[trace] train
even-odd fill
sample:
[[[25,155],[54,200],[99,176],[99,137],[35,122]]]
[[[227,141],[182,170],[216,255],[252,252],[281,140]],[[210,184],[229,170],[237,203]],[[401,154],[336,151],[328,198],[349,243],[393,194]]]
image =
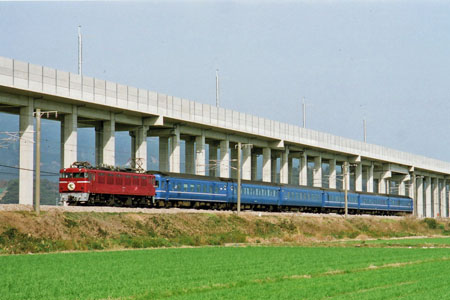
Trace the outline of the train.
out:
[[[75,164],[69,168],[60,169],[59,189],[61,202],[70,205],[91,205],[166,208],[176,207],[206,209],[235,210],[237,206],[237,183],[235,179],[151,171],[140,173],[130,170],[114,170]],[[296,211],[326,213],[332,212],[339,213],[343,212],[345,204],[344,191],[332,189],[242,180],[241,185],[241,210],[272,211]],[[390,215],[409,214],[413,212],[413,202],[410,197],[395,195],[385,195],[370,193],[349,191],[348,196],[348,209],[350,213],[360,213]]]

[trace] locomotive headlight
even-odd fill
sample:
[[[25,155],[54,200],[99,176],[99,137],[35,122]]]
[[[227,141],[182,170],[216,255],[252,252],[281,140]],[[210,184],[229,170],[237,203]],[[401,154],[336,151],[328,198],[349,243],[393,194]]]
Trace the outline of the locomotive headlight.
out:
[[[74,182],[69,182],[67,186],[68,190],[73,191],[74,190],[76,186]]]

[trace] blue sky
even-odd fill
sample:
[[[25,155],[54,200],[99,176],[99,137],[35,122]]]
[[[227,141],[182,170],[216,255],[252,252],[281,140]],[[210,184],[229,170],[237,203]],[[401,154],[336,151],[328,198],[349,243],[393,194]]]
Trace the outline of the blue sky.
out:
[[[450,3],[438,1],[304,1],[270,2],[242,1],[226,2],[186,1],[159,2],[130,2],[0,3],[0,55],[77,73],[77,26],[82,25],[84,49],[83,74],[211,104],[215,104],[215,70],[220,69],[221,87],[221,106],[292,124],[302,125],[301,98],[305,96],[307,104],[307,127],[358,140],[363,139],[362,120],[367,119],[367,136],[368,142],[443,160],[450,161],[449,115],[450,109]]]

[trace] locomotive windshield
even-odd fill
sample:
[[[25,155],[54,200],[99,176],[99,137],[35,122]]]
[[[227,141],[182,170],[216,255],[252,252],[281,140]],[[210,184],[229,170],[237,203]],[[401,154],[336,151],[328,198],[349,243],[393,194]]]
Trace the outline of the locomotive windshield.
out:
[[[83,172],[77,172],[75,173],[61,173],[61,177],[59,178],[88,178],[88,174]]]

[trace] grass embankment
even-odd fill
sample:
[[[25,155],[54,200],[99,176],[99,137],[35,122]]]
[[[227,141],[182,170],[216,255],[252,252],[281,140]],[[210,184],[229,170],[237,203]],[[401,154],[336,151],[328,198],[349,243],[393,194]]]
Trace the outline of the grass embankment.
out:
[[[161,249],[130,251],[103,252],[63,253],[43,255],[0,256],[0,293],[2,299],[168,299],[366,299],[391,299],[396,298],[419,299],[450,299],[448,280],[450,273],[450,258],[448,249],[396,248],[375,248],[277,247],[209,247],[188,249]]]
[[[260,216],[248,213],[244,213],[238,216],[230,213],[190,213],[168,214],[118,213],[79,213],[55,211],[46,211],[37,216],[32,212],[0,212],[0,254],[48,252],[70,250],[93,250],[135,248],[222,245],[230,243],[313,245],[318,243],[349,239],[389,238],[394,237],[417,236],[450,235],[450,221],[436,221],[432,219],[419,220],[410,217],[398,218],[384,218],[352,217],[345,219],[340,216],[322,216],[324,217],[274,214]]]

